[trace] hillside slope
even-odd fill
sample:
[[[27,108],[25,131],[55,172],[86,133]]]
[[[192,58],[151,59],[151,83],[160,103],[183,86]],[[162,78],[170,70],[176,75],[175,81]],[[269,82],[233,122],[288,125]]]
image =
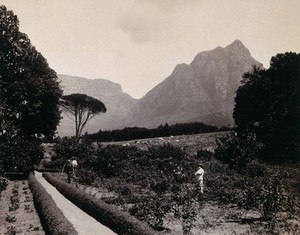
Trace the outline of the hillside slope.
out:
[[[199,53],[194,59],[191,64],[181,64],[176,66],[172,74],[146,94],[143,98],[140,99],[129,114],[124,121],[124,126],[138,126],[152,128],[165,123],[172,124],[182,122],[193,122],[198,121],[218,126],[228,126],[233,125],[232,113],[234,106],[234,98],[235,92],[240,84],[243,74],[251,69],[253,65],[261,66],[261,64],[252,57],[248,49],[240,41],[236,40],[231,44],[224,48],[218,47],[213,50]]]
[[[103,114],[97,116],[89,122],[84,130],[90,133],[98,132],[99,129],[106,130],[118,128],[122,119],[124,119],[128,114],[137,100],[122,91],[120,84],[114,83],[108,80],[102,79],[88,79],[80,77],[64,75],[58,75],[59,80],[60,80],[64,95],[68,95],[74,93],[79,93],[86,94],[102,101],[105,105],[107,109],[107,112]],[[58,129],[58,134],[61,136],[67,136],[75,134],[75,125],[63,112],[62,114],[63,118]]]

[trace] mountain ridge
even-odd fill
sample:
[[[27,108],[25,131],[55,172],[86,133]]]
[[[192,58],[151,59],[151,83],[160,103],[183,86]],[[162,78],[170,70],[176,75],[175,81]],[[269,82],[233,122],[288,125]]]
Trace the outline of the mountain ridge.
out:
[[[171,74],[145,94],[141,99],[134,99],[128,94],[123,92],[121,85],[105,79],[88,79],[76,76],[60,75],[61,83],[65,89],[63,94],[78,93],[84,93],[100,100],[106,104],[108,110],[107,113],[100,116],[88,123],[86,130],[90,133],[98,132],[100,130],[119,129],[137,126],[151,128],[155,128],[161,124],[173,124],[183,122],[201,122],[212,125],[219,126],[233,126],[233,121],[232,114],[234,106],[234,98],[235,92],[240,84],[243,74],[251,69],[253,65],[260,66],[263,65],[252,57],[250,52],[240,40],[236,40],[225,47],[219,46],[211,50],[201,52],[196,55],[190,64],[182,63],[175,66]]]
[[[183,63],[176,65],[172,73],[166,79],[149,91],[146,95],[139,99],[133,110],[124,120],[124,126],[141,126],[151,128],[156,127],[158,123],[162,124],[166,123],[171,124],[178,122],[184,122],[199,121],[218,126],[224,126],[233,125],[232,113],[234,104],[234,94],[239,85],[242,78],[242,74],[250,70],[253,65],[262,66],[262,64],[253,58],[248,50],[241,41],[237,40],[224,48],[218,47],[209,51],[205,51],[198,53],[190,64]]]
[[[121,85],[106,79],[89,79],[77,76],[73,76],[61,74],[58,74],[58,79],[63,90],[64,95],[68,95],[74,93],[82,93],[92,97],[98,99],[104,103],[107,109],[106,113],[98,115],[94,118],[89,121],[84,130],[90,133],[98,132],[100,129],[104,130],[115,129],[117,125],[115,124],[121,122],[131,109],[133,105],[137,102],[137,99],[132,98],[129,94],[123,92]],[[69,136],[74,135],[75,131],[75,124],[62,112],[62,119],[60,124],[58,128],[58,136]]]

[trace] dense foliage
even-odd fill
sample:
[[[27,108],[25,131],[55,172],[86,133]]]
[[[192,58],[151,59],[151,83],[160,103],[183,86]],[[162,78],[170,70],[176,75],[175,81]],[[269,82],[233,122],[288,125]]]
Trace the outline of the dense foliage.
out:
[[[260,155],[263,159],[274,162],[291,161],[299,161],[300,151],[300,54],[289,52],[290,53],[280,54],[272,57],[269,68],[265,69],[254,67],[252,71],[244,75],[243,85],[237,90],[237,94],[235,100],[236,103],[233,116],[236,124],[236,132],[241,139],[248,138],[250,135],[256,142],[262,146]]]
[[[228,164],[230,167],[238,169],[241,168],[245,168],[249,162],[259,157],[261,153],[261,147],[256,141],[253,135],[249,135],[239,136],[234,132],[230,132],[228,135],[221,137],[217,140],[217,147],[215,151],[215,157],[223,162]]]
[[[0,136],[0,175],[5,171],[13,171],[28,172],[33,170],[35,165],[42,159],[43,155],[43,150],[40,145],[41,143],[38,139],[26,140],[17,136],[12,138],[5,136]]]
[[[62,92],[59,86],[56,73],[49,66],[45,58],[32,45],[27,35],[19,31],[19,20],[15,14],[2,5],[0,8],[0,139],[0,171],[9,171],[14,170],[27,172],[33,169],[33,166],[40,160],[43,155],[42,151],[39,145],[40,143],[37,137],[51,137],[55,134],[56,128],[60,119],[59,102]]]
[[[138,127],[128,127],[121,130],[103,131],[100,130],[98,133],[85,135],[87,136],[85,137],[95,141],[107,142],[114,141],[121,141],[138,139],[149,138],[160,137],[182,135],[204,133],[228,130],[228,128],[219,128],[212,126],[199,122],[193,123],[180,123],[168,126],[167,122],[165,125],[161,125],[154,129],[150,129]]]
[[[63,109],[71,120],[75,122],[75,135],[77,138],[82,135],[81,134],[84,128],[88,121],[97,115],[101,113],[105,113],[106,112],[106,108],[104,104],[100,101],[92,97],[88,96],[84,94],[69,94],[71,95],[66,95],[62,97],[61,105]]]
[[[203,150],[198,151],[196,155],[187,154],[183,149],[169,144],[149,145],[147,149],[138,149],[133,142],[130,146],[112,145],[105,146],[93,143],[84,142],[79,143],[73,138],[65,138],[60,142],[56,144],[57,156],[54,160],[63,164],[65,157],[78,153],[79,165],[76,182],[95,187],[103,187],[118,194],[117,198],[107,199],[107,202],[123,207],[137,218],[147,223],[156,230],[168,230],[168,222],[170,218],[181,220],[183,234],[190,234],[197,216],[201,215],[206,201],[217,201],[221,205],[231,204],[236,205],[247,213],[248,209],[260,212],[260,218],[245,218],[237,217],[241,223],[252,223],[260,221],[267,226],[262,232],[272,231],[279,226],[287,226],[287,222],[298,216],[300,211],[297,202],[299,195],[299,171],[293,166],[282,167],[278,166],[272,166],[255,159],[255,149],[251,152],[244,152],[247,145],[254,147],[252,140],[247,140],[243,143],[239,143],[235,134],[230,134],[230,148],[222,148],[221,156],[233,154],[232,165],[224,164],[213,157],[213,153]],[[194,174],[200,161],[205,169],[204,182],[204,198],[200,193]],[[253,155],[252,159],[243,160],[240,156],[244,156],[248,154]],[[219,142],[219,146],[227,146],[225,137]],[[292,225],[287,229],[294,232],[297,228]],[[237,144],[239,151],[233,150]],[[255,229],[253,234],[260,234]]]
[[[166,144],[159,146],[151,146],[145,151],[133,146],[126,146],[110,145],[106,146],[98,145],[93,146],[86,142],[83,142],[75,144],[74,138],[64,138],[61,142],[56,144],[56,157],[53,158],[54,162],[50,164],[61,167],[67,158],[63,156],[70,156],[77,152],[79,167],[77,174],[78,182],[86,184],[98,184],[100,179],[112,180],[114,185],[110,185],[118,192],[124,196],[124,203],[136,202],[134,206],[130,211],[130,213],[150,225],[157,230],[164,230],[165,228],[163,220],[168,213],[176,213],[179,218],[186,216],[184,229],[188,230],[191,229],[192,218],[195,218],[193,208],[190,208],[190,203],[199,204],[199,190],[195,180],[194,173],[196,169],[197,160],[188,156],[181,148]],[[144,189],[146,194],[142,201],[138,195],[133,195],[131,191]],[[71,150],[67,153],[67,149]]]
[[[21,135],[26,137],[30,136],[39,135],[50,136],[54,135],[55,131],[60,119],[59,104],[59,99],[62,93],[58,83],[56,73],[49,66],[46,60],[32,45],[27,35],[19,31],[19,21],[16,15],[11,11],[7,10],[5,6],[0,6],[0,99],[0,132]]]

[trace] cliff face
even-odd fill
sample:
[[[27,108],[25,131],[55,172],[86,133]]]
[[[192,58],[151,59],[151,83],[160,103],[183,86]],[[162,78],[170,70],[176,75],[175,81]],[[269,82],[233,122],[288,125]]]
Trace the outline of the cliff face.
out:
[[[101,114],[90,120],[86,126],[84,130],[90,133],[94,133],[99,131],[100,129],[103,130],[114,129],[119,128],[120,123],[128,114],[137,100],[122,91],[120,84],[114,83],[108,80],[102,79],[88,79],[79,77],[64,75],[58,75],[58,77],[61,82],[61,86],[64,92],[64,95],[68,95],[74,93],[79,93],[86,94],[103,102],[107,109],[107,113]],[[71,135],[75,135],[75,124],[68,118],[62,113],[63,118],[58,129],[58,133],[60,136]]]
[[[232,113],[234,106],[234,100],[235,92],[240,84],[243,74],[251,69],[253,65],[262,66],[251,55],[249,51],[240,41],[236,40],[231,44],[224,48],[218,47],[213,50],[199,53],[194,59],[190,65],[184,64],[177,65],[171,75],[161,83],[155,87],[136,103],[133,109],[124,120],[124,126],[140,126],[152,128],[164,123],[173,124],[177,122],[191,122],[198,121],[219,126],[224,126],[233,125]]]

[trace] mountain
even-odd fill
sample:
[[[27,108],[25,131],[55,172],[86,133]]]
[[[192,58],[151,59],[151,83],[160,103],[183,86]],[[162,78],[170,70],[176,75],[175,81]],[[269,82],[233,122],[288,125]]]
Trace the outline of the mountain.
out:
[[[120,84],[114,83],[108,80],[102,79],[88,79],[80,77],[64,75],[58,75],[58,79],[63,90],[64,95],[68,95],[74,93],[79,93],[86,94],[103,102],[107,108],[107,112],[99,115],[89,121],[86,126],[84,130],[90,133],[94,133],[99,131],[100,129],[103,130],[115,129],[119,127],[121,121],[126,117],[137,101],[137,100],[122,91]],[[74,122],[69,119],[63,112],[62,114],[63,118],[58,129],[58,136],[69,136],[75,134],[75,126]]]
[[[58,75],[65,96],[72,93],[83,93],[98,99],[102,101],[106,106],[107,112],[98,116],[90,121],[85,128],[84,132],[94,133],[100,130],[109,130],[135,126],[153,128],[165,123],[172,124],[184,122],[202,122],[208,124],[219,126],[230,126],[234,124],[232,116],[235,92],[239,86],[242,76],[245,72],[250,71],[253,65],[262,66],[262,64],[255,60],[241,41],[235,40],[233,43],[223,48],[219,47],[209,51],[199,52],[190,64],[180,64],[176,66],[170,76],[151,90],[143,97],[139,100],[135,99],[123,92],[120,85],[104,79],[95,79],[93,80],[79,77],[64,75]],[[64,115],[58,130],[59,136],[74,135],[74,123]]]
[[[224,48],[218,47],[210,51],[205,51],[198,54],[190,64],[183,64],[177,65],[170,76],[151,90],[142,98],[136,103],[132,110],[123,121],[123,126],[136,126],[152,128],[165,123],[172,124],[182,122],[193,122],[198,121],[218,126],[229,126],[234,124],[232,116],[235,92],[239,86],[243,74],[251,69],[253,65],[262,66],[262,64],[255,60],[241,41],[237,40],[231,44]]]

